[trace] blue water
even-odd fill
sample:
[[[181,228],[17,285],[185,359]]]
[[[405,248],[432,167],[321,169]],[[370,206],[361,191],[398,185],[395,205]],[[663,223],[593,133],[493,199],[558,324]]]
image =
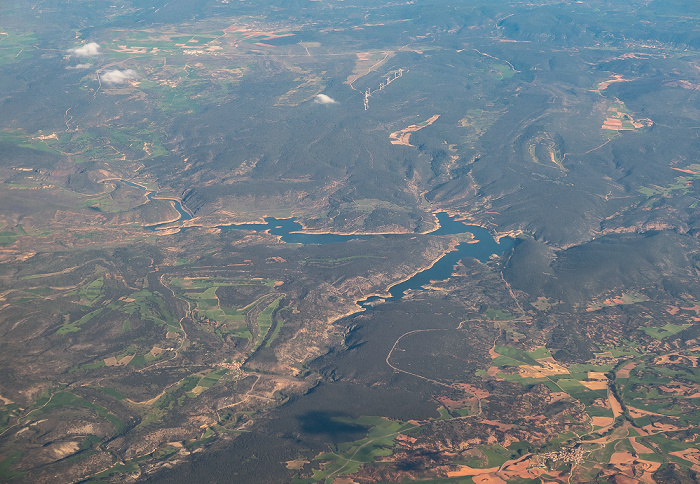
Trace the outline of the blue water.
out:
[[[497,243],[488,230],[478,226],[468,225],[463,222],[455,220],[446,213],[442,212],[436,214],[441,227],[429,234],[432,235],[450,235],[468,232],[473,234],[477,243],[469,243],[463,242],[457,245],[456,249],[447,253],[429,268],[416,274],[407,280],[389,287],[390,298],[384,298],[373,296],[358,302],[363,308],[371,307],[372,303],[380,300],[389,301],[401,299],[406,291],[418,289],[432,281],[440,281],[448,279],[452,274],[454,266],[461,260],[468,257],[474,258],[482,262],[488,261],[493,254],[499,256],[513,247],[515,242],[512,238],[506,237],[501,238]]]
[[[158,230],[173,223],[191,219],[192,217],[190,213],[183,209],[181,202],[179,200],[170,198],[158,198],[173,202],[175,208],[179,214],[179,218],[175,221],[156,224],[154,225],[144,226],[143,228],[150,231]],[[126,185],[144,190],[148,190],[144,186],[122,179],[121,181],[126,184]],[[150,191],[146,193],[148,201],[152,201],[154,192]]]
[[[383,298],[372,296],[358,303],[363,307],[368,308],[378,300],[388,301],[401,299],[406,291],[418,289],[432,281],[440,281],[448,279],[452,274],[454,266],[462,259],[470,257],[486,263],[493,255],[499,256],[514,246],[515,241],[508,237],[501,238],[500,243],[496,242],[488,230],[478,226],[468,225],[461,221],[457,221],[445,212],[436,213],[440,227],[427,235],[452,235],[466,233],[473,233],[476,243],[459,243],[453,251],[447,253],[433,264],[433,266],[416,274],[407,280],[389,287],[390,298]],[[293,218],[279,219],[267,216],[264,223],[257,223],[217,226],[221,231],[242,230],[270,233],[281,237],[282,241],[287,243],[316,244],[341,243],[351,240],[377,237],[392,238],[396,237],[415,236],[415,234],[363,235],[350,235],[305,233],[301,224]],[[173,202],[180,216],[179,221],[188,220],[192,218],[177,199],[167,199]],[[144,229],[153,231],[169,226],[173,221],[144,227]],[[128,185],[146,190],[147,188],[125,180],[121,180]],[[153,192],[147,192],[147,198],[152,201]]]
[[[302,225],[293,218],[279,219],[272,217],[267,217],[264,224],[242,224],[222,226],[217,227],[223,232],[230,230],[250,230],[260,232],[268,232],[274,235],[281,236],[282,241],[288,243],[313,244],[323,244],[343,242],[356,239],[365,239],[377,235],[352,235],[324,234],[304,233]]]
[[[448,279],[452,274],[454,265],[462,259],[470,256],[482,262],[488,261],[492,255],[501,255],[514,246],[514,240],[507,237],[502,238],[498,244],[488,230],[478,226],[468,225],[461,221],[457,221],[446,213],[442,212],[436,214],[440,227],[427,235],[454,235],[468,232],[474,234],[475,243],[461,243],[452,251],[447,253],[430,268],[416,274],[408,280],[389,287],[390,298],[382,298],[374,296],[359,302],[363,307],[370,307],[372,303],[378,300],[394,300],[402,298],[406,291],[413,289],[418,289],[431,281],[439,281]],[[343,242],[355,239],[366,239],[372,237],[381,237],[388,238],[406,236],[415,236],[415,234],[365,235],[348,235],[304,233],[302,225],[292,218],[284,219],[277,219],[273,217],[264,218],[266,223],[233,225],[217,227],[223,231],[232,230],[251,230],[260,232],[267,231],[271,234],[281,236],[281,240],[288,243],[315,244],[322,244]]]

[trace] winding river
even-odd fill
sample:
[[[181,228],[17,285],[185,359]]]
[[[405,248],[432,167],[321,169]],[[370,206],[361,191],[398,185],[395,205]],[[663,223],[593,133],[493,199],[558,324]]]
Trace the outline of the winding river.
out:
[[[174,220],[142,227],[146,230],[152,231],[159,230],[173,223],[191,219],[192,215],[188,211],[184,209],[180,200],[173,198],[160,197],[154,199],[166,200],[170,201],[179,214],[179,218]],[[129,186],[137,188],[146,191],[146,196],[149,202],[154,200],[153,191],[149,191],[145,186],[134,183],[127,180],[121,179],[120,181]]]

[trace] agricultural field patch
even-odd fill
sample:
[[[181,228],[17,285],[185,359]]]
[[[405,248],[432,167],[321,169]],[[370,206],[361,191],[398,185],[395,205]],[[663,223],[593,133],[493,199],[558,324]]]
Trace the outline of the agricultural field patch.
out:
[[[660,356],[646,362],[636,361],[624,371],[630,376],[618,380],[618,393],[622,398],[630,415],[634,420],[636,426],[643,428],[648,432],[655,433],[666,430],[680,430],[700,425],[698,401],[700,394],[700,376],[693,367],[675,363],[665,364],[664,357]]]
[[[212,371],[204,376],[196,383],[195,387],[191,389],[188,393],[189,396],[198,396],[205,391],[210,388],[217,384],[219,381],[229,370],[225,368],[220,369]]]
[[[179,332],[180,328],[175,316],[167,308],[162,294],[155,292],[144,290],[127,295],[111,303],[106,307],[130,316],[134,314],[138,314],[142,320],[150,321],[160,326],[165,326],[169,332]]]
[[[267,295],[267,291],[274,286],[274,281],[268,280],[235,279],[193,278],[173,278],[171,283],[185,299],[194,304],[193,315],[198,318],[207,318],[226,325],[239,326],[241,322],[245,322],[246,314]],[[251,302],[242,307],[236,308],[226,306],[221,304],[217,291],[221,288],[238,286],[253,286],[261,289],[265,288],[261,295]]]
[[[646,208],[654,207],[661,199],[674,197],[678,197],[682,200],[688,199],[689,203],[688,208],[693,209],[697,208],[698,204],[696,193],[695,183],[700,177],[700,172],[696,171],[700,166],[694,164],[684,168],[679,168],[671,165],[672,169],[683,173],[683,175],[677,177],[672,182],[662,185],[648,185],[640,187],[636,190],[646,198],[642,205]]]
[[[493,308],[489,308],[484,312],[484,317],[490,320],[497,321],[508,321],[516,318],[509,312],[498,309]]]
[[[0,65],[13,63],[21,61],[31,57],[33,48],[39,41],[34,33],[20,32],[14,32],[0,27]]]
[[[646,334],[658,340],[663,340],[663,339],[674,335],[686,329],[693,324],[675,324],[669,323],[661,327],[645,327],[641,328]]]
[[[465,142],[470,143],[474,143],[485,134],[488,130],[506,111],[498,109],[496,105],[492,103],[488,103],[483,108],[475,108],[467,111],[463,118],[458,121],[458,126],[466,129]]]
[[[398,437],[403,435],[418,427],[413,424],[390,420],[382,417],[362,417],[355,419],[343,417],[333,417],[339,423],[368,428],[367,437],[356,441],[340,443],[336,445],[332,452],[320,454],[314,458],[314,463],[321,463],[321,469],[314,470],[312,479],[298,479],[294,482],[307,483],[316,482],[334,477],[355,474],[363,465],[374,463],[378,459],[387,458],[394,453],[393,448]]]
[[[145,124],[140,126],[120,126],[116,123],[108,127],[96,127],[73,131],[58,131],[47,135],[40,131],[34,134],[29,134],[22,131],[12,131],[4,130],[0,132],[0,141],[11,143],[17,146],[36,150],[57,155],[69,156],[73,162],[79,163],[88,161],[125,162],[141,161],[158,157],[167,153],[167,149],[163,146],[162,135],[154,128]]]
[[[550,298],[542,297],[538,297],[536,301],[529,304],[539,311],[547,311],[559,302]]]
[[[492,64],[490,71],[495,79],[500,80],[504,80],[512,78],[516,72],[511,65],[501,64]]]
[[[505,366],[512,361],[520,362],[518,363],[521,364],[536,366],[541,366],[541,364],[529,353],[523,350],[516,348],[505,346],[495,345],[494,352],[506,358],[504,359],[498,357],[494,358],[493,363],[494,366]],[[538,349],[536,354],[542,352]]]
[[[0,246],[9,245],[14,243],[17,239],[17,238],[28,234],[21,225],[18,225],[10,230],[7,230],[5,227],[0,233]]]
[[[21,451],[15,451],[3,457],[0,461],[0,480],[7,482],[14,480],[18,480],[22,478],[26,473],[14,471],[11,468],[15,462],[21,458],[23,454]]]
[[[5,129],[0,131],[0,141],[12,144],[20,147],[27,148],[54,154],[58,154],[60,152],[50,147],[49,143],[59,140],[57,134],[55,133],[48,135],[43,134],[43,132],[38,132],[34,135],[30,135],[22,130],[17,130]]]
[[[309,258],[304,260],[302,263],[314,266],[325,267],[331,267],[348,264],[355,260],[362,259],[368,259],[379,258],[378,256],[362,255],[356,255],[358,256],[353,256],[333,258]]]
[[[105,308],[100,308],[95,310],[88,313],[77,320],[71,321],[70,315],[64,315],[64,321],[61,327],[57,330],[57,334],[63,335],[80,331],[81,327],[91,321],[95,317],[101,315]]]
[[[636,292],[629,292],[617,297],[610,297],[601,302],[594,302],[588,306],[587,311],[596,311],[606,307],[612,307],[618,305],[627,305],[649,301],[649,298],[643,294]]]
[[[605,130],[624,131],[631,131],[643,129],[653,125],[653,122],[649,119],[644,118],[634,119],[630,110],[622,102],[617,102],[610,105],[607,110],[606,117],[601,128]]]
[[[394,51],[369,51],[356,53],[355,64],[352,72],[343,83],[351,86],[358,80],[381,66],[394,55]]]
[[[190,34],[180,33],[168,33],[151,30],[136,30],[132,31],[114,31],[118,38],[104,44],[104,48],[109,50],[118,57],[120,53],[124,57],[144,56],[150,58],[171,55],[191,55],[207,53],[211,55],[221,50],[221,38],[226,34],[222,31],[195,33]]]
[[[32,418],[50,413],[54,409],[66,407],[82,407],[94,411],[102,418],[109,422],[117,433],[124,427],[124,422],[110,412],[104,407],[100,405],[92,403],[70,392],[62,391],[57,392],[45,395],[35,402],[35,409],[32,413]]]
[[[433,124],[434,122],[438,120],[440,116],[439,114],[435,114],[428,119],[420,123],[408,126],[408,127],[398,131],[393,132],[389,135],[391,144],[397,145],[414,146],[410,144],[410,138],[411,134]]]
[[[607,399],[607,392],[604,390],[594,390],[590,389],[577,380],[571,379],[557,379],[557,385],[566,393],[570,395],[573,399],[578,400],[587,407],[592,406],[598,399]]]
[[[258,333],[258,337],[253,350],[255,350],[261,346],[272,326],[273,320],[273,314],[278,308],[283,296],[280,296],[268,305],[257,317]],[[271,343],[273,338],[269,339],[267,346]],[[276,334],[272,335],[276,337]]]
[[[105,278],[101,277],[80,288],[77,294],[80,299],[79,305],[80,304],[91,306],[103,296],[104,296],[104,279]]]
[[[630,79],[625,79],[622,75],[616,74],[609,79],[600,83],[599,82],[593,90],[594,92],[598,92],[599,94],[606,89],[612,84],[620,82],[630,82]]]

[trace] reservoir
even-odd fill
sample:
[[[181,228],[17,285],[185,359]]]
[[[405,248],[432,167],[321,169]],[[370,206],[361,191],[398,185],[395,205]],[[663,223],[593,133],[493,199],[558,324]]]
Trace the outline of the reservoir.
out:
[[[282,241],[288,243],[313,244],[323,244],[344,242],[357,239],[365,239],[371,237],[376,237],[380,235],[349,235],[308,233],[302,232],[303,228],[301,224],[296,222],[294,218],[282,219],[277,219],[273,217],[267,217],[264,224],[257,224],[255,223],[220,226],[216,227],[223,232],[230,230],[250,230],[260,232],[268,232],[273,235],[280,236]]]
[[[401,299],[407,290],[420,288],[431,281],[439,281],[447,279],[452,275],[454,265],[462,259],[468,257],[474,258],[482,262],[488,261],[493,255],[500,256],[506,251],[512,248],[515,242],[512,238],[504,237],[497,243],[488,230],[478,226],[468,225],[461,221],[457,221],[445,212],[440,212],[436,214],[440,227],[426,235],[452,235],[470,233],[474,235],[472,243],[463,242],[458,244],[454,250],[447,253],[439,259],[429,268],[419,272],[407,280],[394,285],[389,288],[390,298],[384,298],[373,296],[357,303],[364,308],[369,308],[375,302],[379,300],[389,301]],[[416,234],[358,235],[318,234],[301,232],[304,228],[292,218],[286,219],[277,219],[273,217],[264,218],[265,224],[248,224],[221,226],[216,227],[223,231],[232,230],[251,230],[261,232],[266,231],[274,235],[280,236],[282,241],[287,243],[318,244],[338,243],[356,239],[366,239],[372,237],[383,237],[388,238],[411,236]]]
[[[513,248],[515,242],[512,238],[504,237],[497,243],[488,230],[478,226],[468,225],[443,212],[435,213],[440,227],[425,235],[453,235],[467,233],[473,234],[474,239],[471,243],[465,242],[459,243],[454,250],[448,252],[435,262],[431,267],[417,273],[408,279],[389,287],[390,298],[384,298],[373,296],[357,303],[364,308],[370,308],[374,302],[381,300],[388,301],[401,299],[406,291],[419,288],[433,281],[440,281],[448,279],[452,273],[454,265],[464,258],[471,257],[483,262],[488,261],[493,255],[500,256],[506,251]],[[417,234],[353,234],[349,235],[303,232],[303,226],[293,218],[279,219],[267,216],[264,223],[256,223],[216,226],[223,232],[231,230],[243,230],[269,233],[280,237],[284,243],[319,244],[340,243],[360,239],[367,239],[371,237],[383,237],[389,239],[397,237],[415,236]],[[144,229],[151,231],[160,230],[175,222],[192,219],[191,214],[185,210],[178,199],[164,198],[172,202],[179,215],[179,220],[144,226]],[[125,180],[121,180],[124,184],[145,190],[145,187]],[[149,201],[153,200],[153,192],[146,192]]]
[[[394,285],[389,288],[390,298],[380,298],[375,295],[357,303],[364,308],[371,307],[372,303],[378,300],[390,301],[402,298],[406,291],[418,289],[432,281],[440,281],[448,279],[452,274],[454,265],[464,258],[471,257],[483,262],[488,261],[492,255],[500,256],[506,251],[514,247],[515,241],[511,238],[503,236],[498,243],[487,230],[478,226],[468,225],[463,222],[455,220],[446,213],[442,212],[436,214],[440,225],[438,229],[428,234],[433,235],[452,235],[468,232],[473,234],[475,242],[470,243],[466,242],[459,243],[456,248],[439,259],[429,268],[419,272],[407,280]]]

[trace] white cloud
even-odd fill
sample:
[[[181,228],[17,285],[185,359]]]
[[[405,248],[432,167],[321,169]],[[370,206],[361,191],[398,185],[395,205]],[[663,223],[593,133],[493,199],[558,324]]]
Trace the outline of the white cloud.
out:
[[[314,99],[315,104],[316,103],[323,104],[335,104],[338,102],[329,96],[324,94],[317,94]]]
[[[86,57],[90,57],[98,55],[100,52],[100,45],[94,42],[90,42],[80,47],[68,50],[69,52],[77,56]]]
[[[83,63],[85,64],[78,64],[74,66],[67,66],[66,69],[73,70],[79,70],[88,69],[93,66],[90,65],[92,64]]]
[[[121,84],[134,79],[137,77],[137,72],[131,69],[128,69],[123,71],[117,70],[113,70],[107,71],[100,76],[101,81],[108,84]]]

